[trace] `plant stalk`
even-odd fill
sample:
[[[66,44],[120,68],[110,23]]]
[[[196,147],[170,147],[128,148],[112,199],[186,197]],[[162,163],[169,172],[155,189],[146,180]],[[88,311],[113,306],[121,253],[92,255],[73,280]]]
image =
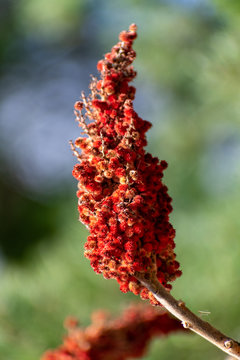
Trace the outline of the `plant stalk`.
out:
[[[136,277],[154,296],[164,307],[167,310],[173,315],[181,321],[183,326],[188,329],[196,333],[204,338],[216,346],[229,355],[236,359],[240,359],[240,344],[233,339],[223,334],[212,326],[212,325],[205,321],[200,318],[188,309],[183,301],[175,299],[161,284],[156,277],[154,278],[148,276],[148,274],[145,275],[137,273]]]

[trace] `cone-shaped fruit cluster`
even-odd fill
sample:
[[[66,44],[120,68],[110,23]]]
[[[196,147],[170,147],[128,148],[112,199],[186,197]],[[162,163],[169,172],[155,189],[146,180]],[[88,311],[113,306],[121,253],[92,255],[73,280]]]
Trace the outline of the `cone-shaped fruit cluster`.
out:
[[[140,118],[133,108],[133,101],[136,89],[128,84],[135,78],[136,73],[131,65],[136,55],[132,47],[133,42],[136,37],[136,25],[132,24],[128,31],[124,31],[119,35],[120,40],[104,58],[98,62],[97,68],[100,73],[100,80],[93,78],[90,87],[91,93],[87,99],[82,93],[82,101],[76,102],[75,107],[76,118],[83,131],[83,136],[78,138],[71,146],[80,163],[74,166],[73,175],[78,181],[79,214],[81,221],[90,229],[90,235],[85,246],[85,256],[90,259],[91,265],[97,273],[102,273],[105,278],[115,278],[120,285],[120,289],[124,292],[131,291],[145,299],[149,298],[152,304],[158,304],[152,294],[140,284],[134,275],[141,273],[155,274],[161,283],[167,288],[171,288],[170,282],[180,275],[179,264],[175,259],[174,248],[174,241],[175,231],[169,221],[169,214],[172,210],[171,199],[167,192],[167,187],[162,183],[163,171],[167,168],[167,163],[145,152],[146,140],[145,133],[152,126],[149,122]],[[80,155],[77,149],[81,150]]]
[[[68,330],[68,334],[64,339],[63,344],[58,349],[49,351],[44,354],[41,360],[123,360],[131,358],[139,358],[143,356],[151,339],[156,336],[163,336],[176,331],[186,331],[178,320],[171,318],[164,310],[158,311],[150,306],[144,306],[137,307],[135,306],[128,309],[118,318],[114,320],[108,319],[105,313],[101,311],[93,314],[92,319],[92,324],[85,329],[78,326],[77,321],[73,318],[66,320],[66,326]]]

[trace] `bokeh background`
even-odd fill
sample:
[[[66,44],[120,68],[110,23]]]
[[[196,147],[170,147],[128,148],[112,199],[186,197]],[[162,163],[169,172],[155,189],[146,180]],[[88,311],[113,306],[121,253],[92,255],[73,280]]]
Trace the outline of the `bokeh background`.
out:
[[[130,301],[141,301],[132,294],[122,294],[114,281],[104,279],[93,272],[83,254],[83,245],[88,233],[78,221],[75,180],[70,176],[74,160],[67,141],[78,136],[79,129],[74,122],[73,105],[79,98],[81,90],[88,92],[89,74],[96,75],[96,62],[116,43],[119,32],[134,22],[139,26],[139,36],[134,45],[138,56],[135,65],[138,75],[135,84],[137,88],[135,107],[141,117],[151,121],[154,126],[148,133],[149,151],[160,158],[168,161],[169,167],[165,174],[165,182],[173,199],[174,210],[171,219],[177,231],[176,250],[184,275],[174,284],[173,294],[184,300],[195,312],[209,310],[209,315],[201,315],[223,331],[236,338],[240,339],[240,264],[239,260],[240,244],[240,0],[124,0],[118,1],[96,0],[0,0],[0,173],[1,216],[0,239],[0,359],[17,360],[37,360],[45,350],[59,345],[64,332],[62,324],[66,315],[76,315],[85,326],[93,309],[106,308],[117,315]],[[224,359],[224,354],[197,336],[177,335],[153,341],[144,359]]]

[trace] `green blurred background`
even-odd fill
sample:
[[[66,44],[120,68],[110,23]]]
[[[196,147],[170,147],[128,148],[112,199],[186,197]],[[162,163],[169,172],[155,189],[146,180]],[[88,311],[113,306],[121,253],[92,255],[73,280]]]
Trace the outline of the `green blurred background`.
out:
[[[177,298],[184,299],[195,312],[207,310],[212,314],[204,317],[222,331],[240,339],[240,265],[239,261],[240,247],[240,58],[240,0],[124,0],[118,1],[94,0],[0,0],[0,143],[1,176],[0,185],[1,202],[0,255],[0,360],[37,360],[46,349],[58,346],[64,333],[62,322],[67,315],[76,315],[86,325],[93,310],[103,308],[118,314],[130,301],[141,301],[132,294],[122,294],[115,282],[96,275],[83,255],[83,245],[88,233],[78,221],[76,192],[76,182],[70,174],[75,161],[68,146],[68,140],[77,137],[79,130],[74,122],[73,103],[79,98],[81,90],[88,91],[89,74],[96,74],[96,61],[116,43],[119,32],[134,22],[139,26],[139,36],[134,46],[138,55],[135,65],[139,75],[135,82],[137,89],[135,107],[140,116],[154,123],[148,135],[149,151],[170,164],[165,176],[165,182],[173,199],[174,210],[171,219],[177,231],[176,250],[184,275],[174,284],[173,292]],[[144,359],[225,359],[224,354],[197,336],[176,335],[169,338],[154,341]]]

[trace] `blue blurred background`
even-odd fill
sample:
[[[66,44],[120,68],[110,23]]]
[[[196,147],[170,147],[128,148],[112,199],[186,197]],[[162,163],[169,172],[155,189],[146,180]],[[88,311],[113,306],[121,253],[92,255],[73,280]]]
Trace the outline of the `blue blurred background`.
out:
[[[141,117],[152,122],[154,126],[148,133],[149,151],[170,164],[164,178],[173,199],[174,212],[170,218],[177,231],[176,252],[184,274],[174,285],[173,292],[177,298],[184,299],[195,312],[206,310],[210,312],[206,319],[231,336],[240,337],[239,281],[240,225],[240,31],[240,4],[238,0],[125,0],[117,1],[94,0],[0,0],[0,193],[1,197],[0,264],[0,359],[19,360],[37,359],[46,349],[60,345],[63,332],[62,323],[66,315],[76,315],[83,325],[88,324],[91,311],[104,307],[118,314],[128,302],[141,300],[131,294],[122,294],[115,282],[96,275],[83,255],[83,245],[88,233],[78,221],[75,179],[70,176],[74,160],[67,141],[78,136],[79,130],[74,121],[73,106],[83,89],[87,94],[90,74],[96,75],[96,62],[118,41],[118,34],[133,22],[137,24],[139,36],[134,45],[138,55],[134,65],[139,75],[134,83],[137,88],[135,108]],[[153,341],[144,359],[218,359],[225,356],[215,348],[196,336],[175,335],[168,339]]]

